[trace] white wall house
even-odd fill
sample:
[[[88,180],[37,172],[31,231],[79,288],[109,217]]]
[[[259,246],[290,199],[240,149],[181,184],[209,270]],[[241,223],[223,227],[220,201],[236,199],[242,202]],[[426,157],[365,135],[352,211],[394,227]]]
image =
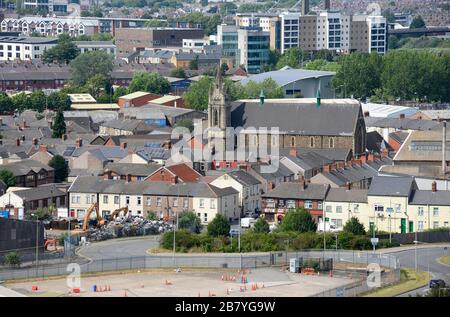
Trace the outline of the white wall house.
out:
[[[57,44],[57,40],[53,39],[34,37],[26,37],[6,36],[4,37],[0,37],[0,61],[17,60],[29,60],[40,59],[45,50],[51,48]]]

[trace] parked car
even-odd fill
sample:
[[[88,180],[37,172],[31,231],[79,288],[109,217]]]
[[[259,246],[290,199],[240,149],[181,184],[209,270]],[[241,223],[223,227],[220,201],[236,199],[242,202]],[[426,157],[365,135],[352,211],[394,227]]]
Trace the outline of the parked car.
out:
[[[442,288],[446,286],[446,284],[444,280],[440,279],[431,279],[429,282],[429,288]]]
[[[259,213],[255,211],[251,212],[249,212],[245,213],[245,217],[247,218],[251,218],[256,219],[259,217]]]
[[[239,229],[234,228],[232,229],[231,229],[229,233],[230,237],[235,237],[239,235],[240,231]]]

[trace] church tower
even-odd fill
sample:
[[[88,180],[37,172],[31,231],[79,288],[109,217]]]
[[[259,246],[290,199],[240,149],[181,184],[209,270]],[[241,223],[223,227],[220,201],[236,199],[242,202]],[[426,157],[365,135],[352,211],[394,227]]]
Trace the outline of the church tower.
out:
[[[225,89],[220,67],[218,68],[215,81],[209,92],[208,113],[208,139],[210,148],[216,152],[225,150],[226,138],[226,128],[231,126],[231,106],[225,92]]]

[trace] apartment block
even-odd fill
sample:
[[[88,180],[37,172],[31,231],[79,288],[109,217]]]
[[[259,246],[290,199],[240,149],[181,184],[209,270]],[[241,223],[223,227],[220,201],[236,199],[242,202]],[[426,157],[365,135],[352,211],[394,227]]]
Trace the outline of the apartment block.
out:
[[[0,38],[0,61],[17,60],[28,60],[39,59],[45,50],[54,46],[57,44],[57,40],[55,39],[32,37],[25,37],[5,36]]]

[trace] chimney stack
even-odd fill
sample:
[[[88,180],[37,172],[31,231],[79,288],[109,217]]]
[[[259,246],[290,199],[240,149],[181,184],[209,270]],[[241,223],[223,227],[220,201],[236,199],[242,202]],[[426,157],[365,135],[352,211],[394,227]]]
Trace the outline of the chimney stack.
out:
[[[447,133],[446,128],[446,121],[442,121],[443,126],[442,135],[442,172],[445,177],[446,171],[446,133]]]
[[[22,127],[23,129],[27,128],[26,120],[24,119],[23,118]]]
[[[387,149],[382,149],[381,152],[381,158],[388,157],[389,152],[388,151]]]
[[[289,155],[295,157],[297,157],[298,151],[297,153],[297,149],[290,149],[289,151]]]
[[[432,184],[432,192],[436,192],[437,190],[437,185],[436,181],[433,181]]]
[[[77,148],[83,147],[82,146],[82,139],[81,138],[77,138],[75,143],[76,147]]]
[[[364,117],[369,117],[370,116],[370,112],[369,111],[365,111],[364,113]]]
[[[33,138],[32,144],[35,146],[38,145],[38,139],[37,138]]]
[[[47,145],[42,144],[40,145],[39,146],[39,152],[47,152],[48,150],[48,149]]]
[[[399,116],[400,119],[405,119],[405,114],[403,113],[402,112]]]
[[[67,134],[62,134],[61,137],[62,141],[68,140],[67,139]]]
[[[20,146],[21,143],[20,138],[16,138],[16,146]]]
[[[121,142],[120,145],[121,148],[123,149],[127,148],[127,143],[125,142]]]
[[[300,186],[301,190],[305,190],[306,186],[306,182],[304,176],[301,176],[300,180],[299,178]]]
[[[350,182],[346,182],[346,186],[347,190],[351,190],[351,183]]]

